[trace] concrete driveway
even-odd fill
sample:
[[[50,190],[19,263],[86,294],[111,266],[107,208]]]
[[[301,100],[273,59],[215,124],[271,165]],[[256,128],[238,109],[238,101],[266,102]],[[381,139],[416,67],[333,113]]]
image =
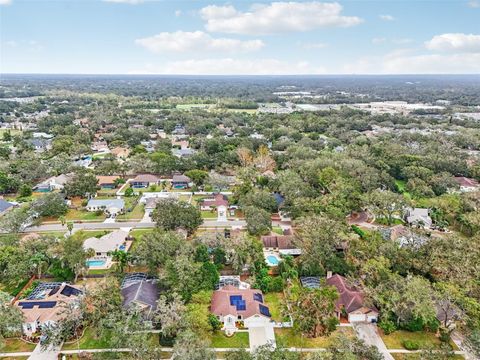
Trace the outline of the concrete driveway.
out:
[[[383,355],[384,359],[389,360],[394,360],[393,356],[389,352],[379,334],[378,335],[377,326],[374,324],[359,323],[352,326],[355,330],[358,338],[364,341],[368,345],[372,345],[378,348],[378,349]]]

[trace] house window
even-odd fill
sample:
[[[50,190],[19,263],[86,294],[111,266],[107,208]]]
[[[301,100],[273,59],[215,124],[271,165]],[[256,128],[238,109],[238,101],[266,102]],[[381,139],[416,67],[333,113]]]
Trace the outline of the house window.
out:
[[[242,319],[242,315],[238,315],[237,319],[240,320]]]
[[[102,254],[99,252],[97,252],[96,255],[99,256]]]

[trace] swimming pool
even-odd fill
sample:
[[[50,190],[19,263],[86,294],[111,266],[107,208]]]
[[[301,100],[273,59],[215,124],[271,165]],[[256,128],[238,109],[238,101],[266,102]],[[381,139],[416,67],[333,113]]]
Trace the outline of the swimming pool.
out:
[[[86,262],[89,267],[100,267],[105,266],[106,262],[106,260],[87,260]]]
[[[270,255],[266,256],[267,265],[272,266],[277,266],[279,262],[279,260],[277,256],[273,255]]]

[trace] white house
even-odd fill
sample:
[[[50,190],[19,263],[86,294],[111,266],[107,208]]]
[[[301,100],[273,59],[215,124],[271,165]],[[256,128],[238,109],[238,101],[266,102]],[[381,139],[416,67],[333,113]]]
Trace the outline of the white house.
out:
[[[113,251],[120,250],[127,250],[127,243],[128,232],[123,230],[117,230],[100,237],[101,238],[92,237],[85,240],[83,246],[85,250],[89,249],[93,249],[95,252],[95,256],[90,260],[110,259],[109,253]]]
[[[415,208],[413,209],[408,209],[407,212],[406,220],[409,225],[413,226],[422,227],[426,229],[430,229],[432,226],[433,222],[430,216],[429,215],[429,209],[421,208]]]
[[[213,198],[209,198],[205,199],[200,202],[200,209],[203,211],[211,211],[216,209],[217,213],[217,221],[227,221],[228,211],[228,201],[224,195],[220,194],[216,194]]]
[[[123,211],[125,207],[125,203],[123,199],[111,198],[113,199],[90,199],[87,204],[86,209],[91,212],[98,211],[103,211],[107,213],[107,214],[116,215],[122,211]]]

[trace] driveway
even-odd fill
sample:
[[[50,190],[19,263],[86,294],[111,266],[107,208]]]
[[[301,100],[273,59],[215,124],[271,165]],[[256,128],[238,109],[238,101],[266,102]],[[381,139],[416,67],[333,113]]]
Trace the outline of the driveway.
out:
[[[276,344],[273,323],[268,323],[268,324],[256,326],[252,326],[248,328],[250,349],[253,351],[257,348],[264,345],[269,345],[275,348]]]
[[[362,340],[368,345],[372,345],[376,347],[383,355],[384,359],[389,360],[394,360],[393,356],[389,353],[383,341],[378,333],[376,324],[369,324],[359,323],[353,325],[356,332],[358,338]]]
[[[53,346],[49,346],[47,349],[43,350],[42,351],[42,347],[39,342],[32,353],[28,359],[31,360],[57,360],[58,358],[60,348],[57,348]]]

